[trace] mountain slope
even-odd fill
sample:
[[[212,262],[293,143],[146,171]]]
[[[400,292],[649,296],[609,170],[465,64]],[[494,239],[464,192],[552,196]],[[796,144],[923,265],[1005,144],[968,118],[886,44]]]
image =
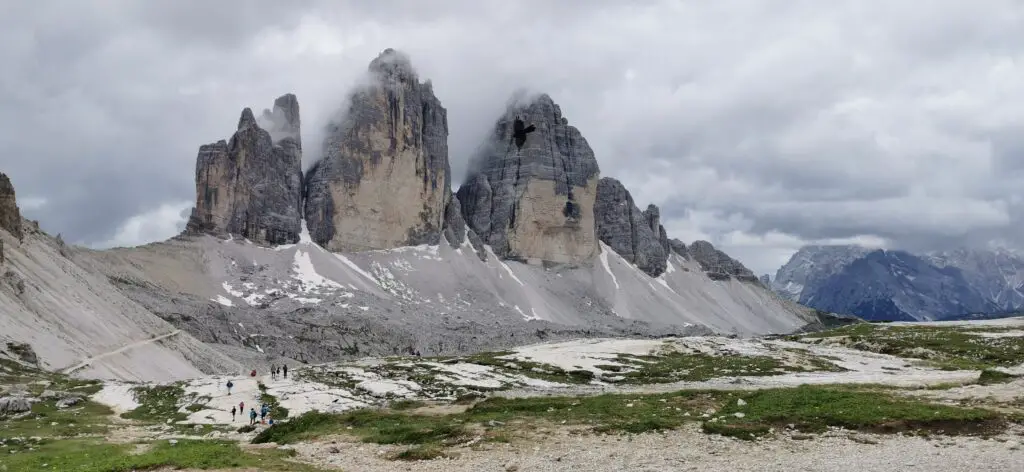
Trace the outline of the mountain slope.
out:
[[[1022,307],[1021,282],[1024,278],[1024,261],[1008,251],[966,250],[917,255],[902,251],[871,250],[854,246],[807,246],[798,251],[777,273],[771,287],[783,296],[814,308],[856,315],[870,320],[925,320],[954,318],[970,314],[1011,312]]]
[[[33,223],[24,222],[25,231],[21,240],[6,230],[0,229],[0,238],[3,242],[3,280],[0,285],[0,349],[8,343],[26,343],[35,351],[41,367],[53,370],[66,370],[90,377],[157,381],[192,377],[208,373],[239,369],[238,364],[149,312],[143,307],[126,297],[105,278],[91,273],[64,256],[72,251],[60,241],[45,234]]]
[[[265,352],[311,362],[361,355],[387,355],[413,352],[444,354],[497,349],[530,342],[588,336],[693,334],[707,332],[751,334],[792,332],[817,321],[809,310],[792,305],[756,284],[734,280],[713,281],[694,262],[673,254],[665,274],[653,279],[605,246],[595,263],[576,267],[560,266],[547,268],[498,259],[488,246],[483,261],[467,241],[457,248],[446,243],[346,254],[328,252],[304,236],[298,245],[264,247],[241,240],[223,240],[206,236],[113,251],[87,251],[75,256],[85,265],[105,272],[128,296],[204,341],[250,352]],[[177,261],[191,256],[197,265],[189,268]],[[189,274],[190,284],[181,283],[181,274]]]
[[[641,211],[621,182],[602,177],[594,151],[549,95],[516,96],[496,121],[460,190],[453,195],[447,149],[448,118],[429,81],[421,82],[407,55],[388,49],[371,62],[365,86],[355,88],[341,122],[328,124],[318,161],[302,176],[299,98],[286,93],[259,119],[246,107],[230,139],[199,147],[196,163],[196,205],[184,233],[165,242],[102,251],[68,247],[36,231],[19,244],[12,186],[0,184],[0,226],[10,233],[12,275],[25,279],[26,296],[14,278],[0,298],[0,307],[15,314],[0,321],[12,340],[23,339],[38,349],[46,367],[104,376],[169,380],[209,372],[236,372],[277,362],[322,362],[355,357],[403,354],[447,355],[496,350],[546,340],[603,336],[659,337],[709,333],[748,335],[795,332],[823,326],[821,314],[772,294],[742,264],[703,240],[688,246],[668,236],[654,204]]]

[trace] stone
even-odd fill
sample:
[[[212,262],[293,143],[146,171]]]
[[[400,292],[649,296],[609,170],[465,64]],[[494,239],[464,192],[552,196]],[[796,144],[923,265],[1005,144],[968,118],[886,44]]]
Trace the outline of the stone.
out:
[[[83,397],[73,395],[62,398],[56,402],[56,407],[59,409],[64,409],[69,408],[83,402]]]
[[[275,100],[274,111],[265,111],[262,120],[267,129],[261,127],[251,109],[245,108],[242,112],[236,131],[231,139],[201,146],[197,157],[196,170],[196,202],[186,228],[186,234],[236,235],[256,243],[273,245],[294,243],[298,241],[301,230],[302,174],[301,165],[301,144],[299,133],[298,103],[294,95],[288,94]]]
[[[17,414],[26,412],[31,410],[31,400],[22,396],[8,396],[4,397],[0,397],[0,416]]]
[[[657,215],[657,206],[650,205],[647,212],[641,212],[634,202],[630,193],[617,179],[607,177],[599,179],[594,211],[599,239],[621,256],[647,274],[655,278],[666,271],[668,254],[656,230],[660,228],[655,215],[653,228],[648,213]]]
[[[12,183],[6,174],[0,172],[0,228],[6,231],[20,240],[23,238],[22,224],[22,220],[16,200],[15,190]],[[0,262],[2,262],[2,256],[0,256]]]
[[[505,112],[498,120],[491,135],[471,162],[470,171],[458,193],[466,223],[502,258],[536,264],[549,263],[576,265],[591,261],[599,252],[594,212],[599,176],[599,168],[593,152],[579,130],[570,125],[550,96],[543,94],[530,98],[520,95],[511,100]],[[525,135],[521,149],[512,141],[516,118],[535,130]]]
[[[313,241],[332,251],[357,251],[387,249],[404,246],[439,243],[450,186],[450,169],[447,140],[448,132],[447,111],[435,95],[430,82],[421,83],[406,54],[388,48],[370,63],[370,84],[353,93],[349,107],[343,119],[328,126],[321,159],[306,174],[305,218]]]
[[[26,363],[38,366],[38,358],[31,345],[27,343],[11,342],[10,341],[6,343],[6,350],[18,357],[21,360]]]
[[[738,280],[750,282],[756,282],[757,278],[753,273],[739,262],[733,259],[725,253],[717,249],[709,242],[698,240],[693,243],[688,249],[691,257],[699,263],[708,276],[715,280],[727,280],[731,277],[735,277]]]

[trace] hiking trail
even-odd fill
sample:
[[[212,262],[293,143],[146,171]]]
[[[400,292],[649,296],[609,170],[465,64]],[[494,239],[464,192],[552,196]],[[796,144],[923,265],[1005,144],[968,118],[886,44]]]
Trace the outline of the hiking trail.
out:
[[[155,337],[125,345],[117,349],[90,357],[75,365],[59,370],[60,373],[69,375],[74,372],[90,365],[97,360],[122,353],[129,350],[163,340],[181,333],[180,328],[169,333],[161,335]]]

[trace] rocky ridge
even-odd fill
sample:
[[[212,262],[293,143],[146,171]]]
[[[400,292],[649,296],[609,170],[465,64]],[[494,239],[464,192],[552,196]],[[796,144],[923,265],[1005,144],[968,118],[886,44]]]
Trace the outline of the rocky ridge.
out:
[[[597,233],[601,241],[624,258],[652,277],[656,277],[665,272],[669,255],[667,238],[661,240],[665,230],[657,221],[657,207],[650,205],[646,211],[641,212],[634,202],[630,193],[618,180],[608,177],[599,179],[594,211],[597,223]]]
[[[450,190],[450,171],[447,142],[448,130],[447,113],[433,92],[431,82],[421,83],[407,55],[388,48],[369,64],[371,84],[354,92],[343,122],[330,124],[321,160],[315,164],[306,177],[305,218],[313,240],[332,251],[356,251],[386,249],[439,242]]]
[[[264,112],[265,129],[260,126],[251,109],[246,108],[242,111],[236,131],[229,141],[222,140],[200,147],[196,165],[196,202],[185,231],[190,234],[236,235],[259,243],[272,244],[284,244],[297,242],[301,226],[301,200],[302,196],[301,143],[299,135],[299,111],[296,96],[288,94],[277,99],[273,111]]]
[[[759,279],[740,262],[732,258],[722,251],[715,248],[710,242],[699,240],[693,243],[687,250],[690,256],[699,263],[701,267],[713,280],[724,280],[732,277],[747,282],[755,282]]]
[[[22,231],[20,211],[17,205],[15,191],[13,186],[8,176],[0,171],[0,228],[15,236],[18,240],[22,239],[23,235]],[[0,264],[4,263],[4,244],[2,239],[0,239]]]
[[[895,250],[875,250],[857,246],[803,246],[777,273],[771,288],[784,297],[815,308],[856,315],[869,320],[914,320],[943,319],[1012,313],[1024,307],[1024,258],[1002,249],[960,249],[952,251],[918,254]]]
[[[594,211],[600,169],[593,152],[577,128],[570,125],[550,96],[543,94],[535,97],[515,97],[497,122],[492,135],[471,165],[471,171],[457,193],[466,222],[499,257],[536,264],[548,263],[579,264],[593,260],[599,251]],[[536,128],[519,148],[511,139],[514,124],[517,119]]]

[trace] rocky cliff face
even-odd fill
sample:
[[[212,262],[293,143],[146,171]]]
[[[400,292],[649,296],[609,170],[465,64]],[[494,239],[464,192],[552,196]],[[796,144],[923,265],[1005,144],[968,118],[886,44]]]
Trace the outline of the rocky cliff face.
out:
[[[678,239],[673,238],[668,241],[669,247],[671,252],[674,252],[684,258],[689,259],[690,257],[689,251],[687,247],[683,242]]]
[[[657,237],[659,245],[662,247],[666,254],[668,254],[670,250],[670,245],[666,230],[660,223],[660,209],[655,205],[649,204],[647,208],[643,213],[644,219],[650,229]]]
[[[663,230],[657,222],[657,207],[650,205],[647,211],[641,212],[635,204],[629,191],[615,178],[606,177],[599,180],[594,210],[597,227],[598,238],[614,251],[646,273],[654,277],[661,275],[666,270],[668,256],[666,239],[663,246],[660,234],[656,232],[655,227]]]
[[[19,209],[16,202],[15,190],[8,176],[0,171],[0,228],[8,232],[19,240],[23,239],[22,222]],[[4,264],[4,244],[2,239],[0,239],[0,264]]]
[[[994,314],[1014,312],[1024,306],[1024,258],[1002,249],[961,249],[927,254],[915,254],[903,251],[884,251],[849,245],[811,245],[800,248],[778,272],[771,284],[772,289],[783,296],[810,307],[856,315],[870,320],[951,319],[968,317],[974,314]]]
[[[599,168],[593,152],[577,128],[569,125],[559,108],[548,95],[541,95],[531,100],[521,100],[510,105],[498,122],[482,153],[474,161],[470,174],[458,192],[466,222],[500,257],[534,263],[543,262],[577,264],[592,259],[599,251],[594,211],[599,175]],[[531,124],[536,130],[526,135],[521,147],[512,138],[513,127],[518,116],[528,128]]]
[[[23,237],[22,228],[22,221],[19,209],[16,202],[15,190],[8,176],[0,171],[0,227],[20,239]]]
[[[343,122],[331,124],[325,140],[323,158],[307,173],[305,216],[312,239],[331,251],[358,251],[437,243],[441,235],[450,184],[447,138],[448,134],[447,113],[433,92],[430,82],[420,83],[407,55],[388,48],[370,63],[371,84],[353,94],[350,107]]]
[[[196,165],[196,203],[186,229],[191,234],[237,235],[258,243],[269,244],[297,243],[301,227],[301,201],[302,193],[300,124],[298,103],[294,95],[289,94],[276,99],[273,111],[267,110],[262,117],[266,128],[260,126],[250,108],[244,109],[239,120],[237,130],[229,141],[220,141],[200,147]]]
[[[748,269],[742,264],[716,248],[710,242],[698,240],[691,245],[688,250],[691,257],[699,263],[708,276],[714,279],[723,280],[732,277],[742,281],[753,282],[757,281],[757,277]]]

